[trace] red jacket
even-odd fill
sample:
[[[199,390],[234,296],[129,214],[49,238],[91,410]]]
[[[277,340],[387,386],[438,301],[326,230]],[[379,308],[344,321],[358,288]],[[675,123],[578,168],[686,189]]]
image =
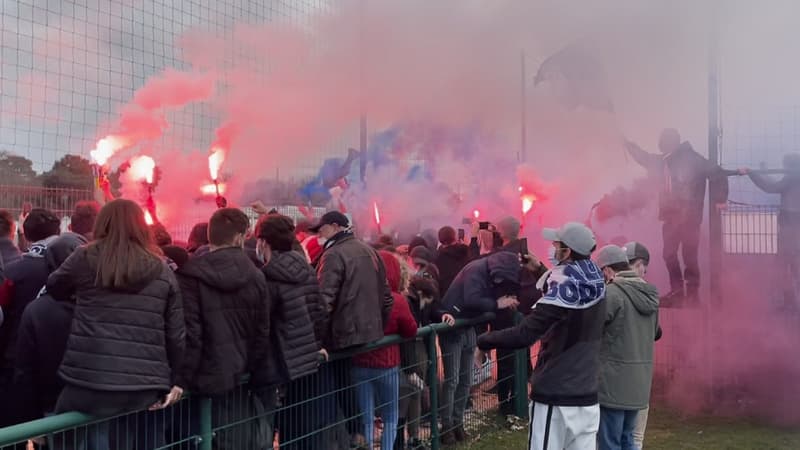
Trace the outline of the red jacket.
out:
[[[399,293],[400,267],[399,262],[393,254],[381,250],[380,255],[384,262],[389,283],[394,301],[389,319],[384,328],[384,336],[398,334],[404,338],[410,338],[416,335],[418,326],[405,297]],[[400,365],[400,350],[399,345],[393,345],[362,354],[353,357],[353,365],[358,367],[373,368],[392,368]]]

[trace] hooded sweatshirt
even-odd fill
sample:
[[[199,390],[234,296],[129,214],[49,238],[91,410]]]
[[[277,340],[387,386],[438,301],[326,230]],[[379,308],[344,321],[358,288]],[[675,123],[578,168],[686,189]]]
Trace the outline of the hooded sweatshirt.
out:
[[[468,263],[470,259],[469,254],[469,248],[466,244],[457,243],[455,244],[441,247],[435,259],[435,264],[439,270],[439,292],[444,295],[458,274]]]
[[[177,273],[183,299],[186,324],[186,350],[181,368],[178,372],[178,385],[206,395],[217,395],[232,390],[253,367],[261,367],[269,349],[269,311],[270,301],[264,276],[252,263],[242,248],[232,247],[216,250],[190,259]]]
[[[544,295],[519,325],[507,329],[485,333],[478,338],[478,347],[484,350],[494,348],[511,350],[529,347],[541,338],[541,346],[532,377],[531,399],[536,402],[556,406],[590,406],[598,403],[599,353],[602,339],[605,307],[605,285],[602,273],[594,263],[588,260],[581,260],[560,265],[544,274],[537,285],[544,289]]]
[[[609,408],[628,410],[645,409],[649,403],[653,368],[653,354],[654,342],[657,338],[659,298],[656,288],[642,280],[634,271],[625,271],[617,274],[613,281],[607,286],[606,299],[605,329],[600,357],[600,384],[599,399],[602,406]]]

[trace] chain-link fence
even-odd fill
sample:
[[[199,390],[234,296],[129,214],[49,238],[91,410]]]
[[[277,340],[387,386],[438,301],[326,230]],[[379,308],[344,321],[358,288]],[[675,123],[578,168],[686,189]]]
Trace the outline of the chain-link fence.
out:
[[[22,1],[0,2],[0,146],[0,150],[24,157],[31,162],[31,169],[40,174],[51,169],[56,161],[69,154],[88,157],[96,142],[118,118],[119,110],[149,78],[169,68],[181,70],[190,68],[180,41],[186,33],[196,31],[228,41],[233,41],[236,26],[269,23],[286,24],[307,31],[313,15],[324,13],[331,8],[329,0],[194,0],[186,2],[109,0],[90,2],[71,0]],[[147,142],[144,146],[170,149],[207,149],[215,138],[214,132],[222,120],[219,109],[207,103],[196,103],[168,113],[169,128],[157,142]],[[346,136],[318,150],[317,156],[298,161],[290,167],[270,167],[264,178],[300,179],[315,174],[326,154],[339,156],[358,143],[358,123]],[[242,61],[253,54],[229,54],[231,67],[242,62],[269,71],[269,55],[262,55],[259,61]],[[0,182],[8,183],[14,168],[0,165]]]

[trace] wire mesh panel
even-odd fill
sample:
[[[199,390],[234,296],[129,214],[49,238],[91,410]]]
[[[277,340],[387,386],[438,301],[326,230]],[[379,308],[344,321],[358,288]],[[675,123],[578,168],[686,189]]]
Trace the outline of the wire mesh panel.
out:
[[[32,168],[38,175],[51,169],[56,161],[69,154],[85,157],[118,118],[121,109],[150,78],[168,69],[185,70],[190,69],[181,40],[189,33],[195,32],[233,42],[237,27],[270,23],[281,24],[309,31],[312,16],[330,11],[329,0],[194,0],[179,2],[159,0],[104,0],[93,2],[70,0],[0,1],[0,150],[23,157],[32,162]],[[218,106],[205,103],[192,103],[178,110],[166,112],[167,127],[161,139],[143,144],[144,150],[155,147],[180,151],[208,148],[222,119]],[[312,175],[323,159],[322,155],[299,161],[296,167],[271,168],[264,178],[298,179]],[[263,73],[270,70],[269,56],[237,51],[226,55],[226,63],[233,67],[244,64]],[[329,148],[320,148],[320,153],[341,154],[352,142],[355,131],[340,142],[332,142]],[[231,80],[223,79],[218,81],[223,88]]]

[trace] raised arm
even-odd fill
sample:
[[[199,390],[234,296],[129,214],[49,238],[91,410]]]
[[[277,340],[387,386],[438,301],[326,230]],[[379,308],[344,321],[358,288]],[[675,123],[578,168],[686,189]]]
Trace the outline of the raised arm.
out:
[[[657,170],[662,158],[658,155],[649,153],[642,149],[639,145],[632,141],[626,140],[625,145],[626,150],[637,163],[649,171]]]

